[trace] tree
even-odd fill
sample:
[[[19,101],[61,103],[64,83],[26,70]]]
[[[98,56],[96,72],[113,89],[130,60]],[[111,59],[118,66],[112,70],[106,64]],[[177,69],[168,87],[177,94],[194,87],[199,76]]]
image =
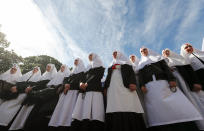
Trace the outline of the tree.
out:
[[[4,33],[0,32],[0,47],[5,48],[9,47],[10,43],[10,42],[7,41],[6,36]],[[1,24],[0,27],[1,29]]]
[[[9,51],[5,49],[8,48],[10,44],[6,38],[6,35],[4,33],[0,32],[0,73],[4,72],[10,68],[15,63],[19,63],[23,61],[23,58],[22,57],[17,55],[13,50]],[[1,24],[0,26],[1,28]]]
[[[61,63],[56,59],[52,57],[45,55],[41,55],[39,56],[32,56],[24,58],[23,64],[20,65],[22,72],[23,73],[25,73],[31,70],[36,66],[39,66],[41,70],[42,73],[45,72],[46,68],[46,65],[50,63],[55,64],[55,66],[57,69],[58,70],[59,70],[61,65],[63,64]]]
[[[36,56],[32,56],[24,58],[23,59],[20,55],[19,57],[13,50],[10,51],[5,49],[9,47],[10,43],[6,38],[6,35],[4,33],[0,32],[0,74],[4,72],[10,68],[11,68],[13,64],[19,64],[21,68],[22,73],[25,73],[31,70],[36,66],[39,66],[41,70],[42,73],[45,72],[46,66],[49,63],[55,64],[55,66],[58,70],[62,64],[56,59],[52,57],[45,55]],[[0,26],[1,28],[1,24]]]

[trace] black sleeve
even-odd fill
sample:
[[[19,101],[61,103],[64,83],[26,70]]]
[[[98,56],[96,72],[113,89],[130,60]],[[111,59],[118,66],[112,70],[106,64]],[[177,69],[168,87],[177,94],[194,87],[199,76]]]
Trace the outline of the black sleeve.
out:
[[[160,60],[160,65],[162,69],[167,77],[167,79],[170,83],[170,81],[175,81],[176,79],[172,73],[169,67],[165,61],[166,60],[162,60],[161,62]]]
[[[25,89],[29,86],[27,82],[17,82],[16,85],[17,89],[19,93],[24,93]]]
[[[132,66],[128,66],[130,65],[126,66],[129,68],[127,68],[129,72],[129,76],[128,83],[131,84],[135,84],[136,86],[136,77],[133,69]]]
[[[86,75],[90,72],[88,71],[80,75],[80,80],[79,85],[82,81],[82,83],[86,83],[87,77],[86,79]]]
[[[143,73],[143,69],[140,69],[138,73],[139,80],[139,84],[140,88],[143,86],[145,86],[144,78],[145,80]]]
[[[190,75],[189,76],[191,77],[192,83],[196,84],[200,84],[199,79],[197,75],[191,66],[190,64],[188,67],[188,72]]]
[[[63,81],[63,85],[68,84],[69,84],[69,80],[68,82],[69,77],[65,77]]]
[[[104,83],[104,87],[106,90],[109,86],[111,78],[112,72],[112,67],[111,67],[109,68],[108,69],[108,73],[106,79]]]
[[[92,80],[101,81],[101,79],[102,79],[104,74],[105,68],[101,67],[97,68],[94,69],[94,73],[87,78],[86,81],[88,84],[92,82]]]
[[[51,80],[44,80],[37,82],[36,85],[33,86],[32,91],[33,91],[41,90],[47,88],[47,83]]]

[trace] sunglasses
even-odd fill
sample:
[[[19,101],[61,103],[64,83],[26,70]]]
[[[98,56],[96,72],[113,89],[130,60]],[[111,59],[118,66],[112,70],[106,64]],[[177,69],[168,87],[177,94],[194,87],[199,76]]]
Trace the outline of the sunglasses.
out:
[[[146,48],[145,48],[140,51],[143,52],[147,50]]]
[[[184,49],[191,48],[193,47],[190,45],[186,45]]]

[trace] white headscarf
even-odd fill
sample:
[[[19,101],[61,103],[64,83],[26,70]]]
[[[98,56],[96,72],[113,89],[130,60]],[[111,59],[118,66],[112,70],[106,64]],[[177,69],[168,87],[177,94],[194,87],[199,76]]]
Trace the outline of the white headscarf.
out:
[[[116,52],[117,52],[116,60],[114,57],[113,60],[110,65],[111,66],[115,64],[121,64],[121,65],[125,64],[132,65],[130,61],[123,53],[118,51],[113,51]]]
[[[10,83],[15,84],[16,82],[22,75],[21,71],[19,66],[15,64],[16,65],[11,66],[13,67],[11,68],[4,73],[0,75],[0,80],[3,80]],[[13,74],[10,73],[12,72],[10,72],[12,68],[16,68],[17,71]]]
[[[139,60],[137,56],[133,54],[129,56],[131,63],[133,67],[133,70],[136,72],[138,69]],[[133,61],[131,59],[132,56],[135,56],[135,62],[133,64]]]
[[[87,68],[87,71],[92,68],[103,67],[104,67],[103,63],[98,55],[94,53],[90,53],[89,55],[92,55],[92,61],[90,61],[90,63]]]
[[[169,66],[170,67],[182,65],[186,65],[190,64],[190,63],[186,61],[184,57],[174,52],[167,48],[166,49],[162,51],[163,57],[164,55],[164,51],[168,50],[170,53],[168,57],[166,58],[168,59],[167,62]]]
[[[195,71],[200,70],[198,69],[202,69],[204,68],[204,64],[198,59],[200,59],[204,61],[204,52],[197,49],[193,48],[193,52],[192,53],[188,53],[185,49],[185,48],[187,45],[191,45],[193,47],[191,44],[187,43],[185,45],[184,43],[181,47],[181,51],[180,53],[186,60],[187,61],[190,63],[194,70]],[[195,55],[199,58],[197,58],[193,55]]]
[[[35,82],[39,81],[41,78],[41,71],[39,67],[35,67],[34,68],[34,69],[28,72],[21,77],[18,81],[19,82],[23,82],[29,80],[27,81]],[[36,68],[38,69],[38,72],[37,72],[33,74],[33,70]]]
[[[47,64],[47,66],[51,66],[51,68],[49,72],[48,73],[47,69],[45,73],[43,73],[41,81],[42,80],[50,80],[54,78],[57,73],[57,70],[54,64]]]
[[[62,73],[61,69],[60,69],[52,80],[47,84],[48,86],[51,85],[57,85],[62,84],[62,83],[64,79],[64,77],[68,77],[70,75],[70,71],[68,67],[65,65],[63,65],[60,67],[64,66],[65,68],[65,69]]]
[[[188,44],[192,46],[193,47],[191,44],[188,43],[184,44],[181,46],[181,49],[180,54],[185,58],[188,60],[191,58],[189,58],[191,54],[188,53],[185,49],[185,48],[187,45]],[[201,51],[195,48],[193,48],[193,53],[199,58],[204,61],[204,51]]]
[[[72,74],[77,74],[81,72],[85,72],[86,70],[86,69],[83,62],[80,58],[75,59],[78,60],[78,65],[76,66],[75,64],[74,70],[73,68]]]
[[[140,48],[140,53],[142,49],[146,48],[148,51],[148,55],[147,56],[143,56],[141,53],[141,58],[138,66],[138,70],[141,69],[146,65],[157,62],[163,59],[164,59],[161,55],[153,51],[148,48],[144,47]]]

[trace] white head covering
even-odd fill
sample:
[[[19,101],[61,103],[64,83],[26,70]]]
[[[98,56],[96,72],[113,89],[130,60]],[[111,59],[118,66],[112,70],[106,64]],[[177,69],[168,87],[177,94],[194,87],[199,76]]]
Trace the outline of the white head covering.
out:
[[[60,67],[64,66],[65,68],[65,69],[62,73],[61,69],[60,69],[52,80],[47,84],[48,86],[51,85],[57,85],[62,84],[62,83],[64,79],[64,77],[68,77],[70,75],[70,71],[68,67],[65,65],[63,65]]]
[[[13,67],[11,68],[4,73],[0,75],[0,80],[3,80],[10,83],[15,84],[16,82],[22,75],[21,71],[19,66],[15,64],[16,65],[11,66]],[[12,72],[10,72],[12,68],[16,68],[17,71],[13,74],[10,73]]]
[[[138,70],[137,67],[138,69],[139,60],[137,56],[133,54],[129,56],[132,66],[133,66],[133,70],[136,72]],[[131,59],[132,56],[135,56],[135,62],[133,64],[133,61]]]
[[[170,67],[182,65],[186,65],[191,64],[185,60],[184,57],[174,52],[167,48],[163,50],[162,53],[164,57],[164,51],[168,50],[170,53],[168,57],[166,58],[168,59],[167,62],[169,66]]]
[[[138,69],[142,69],[145,65],[157,62],[163,59],[164,59],[161,55],[153,51],[148,48],[144,47],[140,48],[140,53],[142,49],[146,48],[148,51],[148,55],[147,56],[143,56],[141,53],[141,57],[138,67]]]
[[[90,53],[89,55],[92,55],[92,61],[90,61],[90,63],[87,68],[87,71],[92,68],[103,67],[104,67],[103,63],[98,55],[94,53]]]
[[[86,69],[83,62],[80,58],[78,58],[74,60],[78,60],[78,65],[76,66],[75,64],[74,70],[73,68],[72,74],[77,74],[81,72],[85,72],[86,70]]]
[[[188,44],[192,46],[193,47],[191,44],[187,43],[185,45],[184,43],[181,47],[181,49],[180,53],[185,59],[189,60],[189,58],[191,54],[188,53],[185,49],[185,48],[187,45]],[[193,53],[199,58],[204,61],[204,51],[201,51],[195,48],[193,48]]]
[[[130,61],[123,53],[118,51],[113,51],[116,52],[117,52],[116,60],[114,57],[113,60],[110,65],[111,66],[115,64],[122,64],[120,65],[125,64],[132,65]]]
[[[35,67],[34,68],[34,69],[28,72],[21,77],[18,81],[21,82],[27,81],[27,80],[32,82],[36,82],[40,80],[41,78],[41,71],[39,67]],[[33,70],[36,68],[38,69],[38,72],[37,72],[33,74]]]
[[[57,72],[57,70],[54,64],[47,64],[47,66],[51,66],[51,68],[49,72],[47,71],[44,73],[43,73],[41,81],[42,80],[50,80],[54,78]]]

